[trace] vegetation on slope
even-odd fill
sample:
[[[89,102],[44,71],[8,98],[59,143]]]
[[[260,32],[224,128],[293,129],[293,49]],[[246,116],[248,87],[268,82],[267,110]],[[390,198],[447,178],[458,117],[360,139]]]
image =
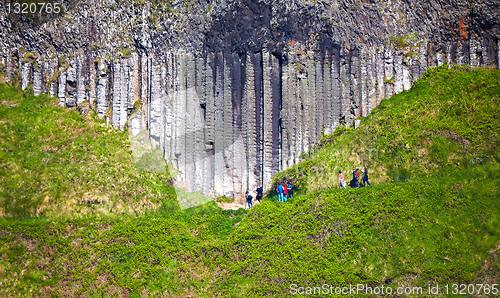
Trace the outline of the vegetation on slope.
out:
[[[472,164],[480,164],[500,161],[500,71],[493,69],[478,69],[441,67],[431,69],[408,90],[385,100],[363,120],[359,128],[344,130],[339,128],[334,134],[324,137],[319,148],[310,152],[306,161],[278,174],[275,179],[275,183],[290,179],[304,191],[309,192],[338,186],[338,171],[341,170],[348,179],[352,178],[350,173],[354,168],[366,166],[369,171],[371,181],[378,183],[385,181],[397,182],[432,176],[444,171],[463,169]]]
[[[188,295],[233,297],[290,296],[292,288],[328,285],[342,287],[360,284],[389,288],[396,292],[398,287],[422,287],[426,292],[428,285],[439,285],[443,297],[443,285],[448,284],[493,284],[500,282],[500,187],[498,98],[500,82],[499,70],[480,69],[472,71],[438,68],[431,71],[410,90],[381,103],[357,130],[338,130],[331,136],[325,136],[321,146],[312,151],[305,162],[276,176],[276,181],[290,179],[303,188],[286,203],[277,203],[271,196],[248,211],[222,211],[213,203],[181,211],[175,208],[143,214],[76,218],[2,219],[0,223],[0,295],[11,296],[47,295],[96,296],[175,296]],[[345,171],[366,162],[371,172],[373,187],[346,190],[338,188],[336,166]],[[379,153],[372,158],[363,151],[376,147]],[[353,146],[361,148],[361,152],[350,153]],[[348,149],[350,154],[344,157],[341,152]]]
[[[36,96],[8,85],[0,85],[0,216],[19,218],[29,216],[70,216],[90,214],[117,213],[134,213],[155,210],[168,205],[174,207],[176,203],[175,192],[167,183],[170,178],[167,173],[148,173],[137,170],[132,157],[127,132],[120,132],[106,126],[104,122],[97,120],[92,109],[85,119],[76,110],[63,108],[57,106],[57,100],[46,95]]]

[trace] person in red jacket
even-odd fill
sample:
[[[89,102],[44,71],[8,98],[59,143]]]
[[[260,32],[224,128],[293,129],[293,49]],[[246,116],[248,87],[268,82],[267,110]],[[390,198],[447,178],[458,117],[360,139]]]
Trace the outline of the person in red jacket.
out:
[[[288,193],[288,189],[286,185],[286,183],[281,184],[283,185],[284,191],[284,201],[287,201]]]

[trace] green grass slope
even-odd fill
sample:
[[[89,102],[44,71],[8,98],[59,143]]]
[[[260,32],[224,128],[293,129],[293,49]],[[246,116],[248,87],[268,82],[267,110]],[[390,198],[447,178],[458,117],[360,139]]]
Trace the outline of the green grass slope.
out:
[[[232,296],[289,296],[298,287],[313,287],[325,284],[340,287],[361,284],[380,287],[391,287],[396,294],[398,287],[422,287],[427,291],[427,285],[463,284],[492,284],[500,282],[500,180],[499,167],[488,165],[471,167],[468,171],[444,175],[433,179],[419,179],[405,183],[383,183],[372,188],[352,189],[331,189],[313,193],[293,199],[284,204],[269,201],[255,207],[225,243],[223,253],[226,258],[219,264],[227,269],[227,277],[219,282],[219,290]]]
[[[498,103],[500,75],[498,70],[479,69],[474,71],[440,68],[431,71],[410,90],[381,103],[357,130],[338,130],[331,136],[325,136],[321,145],[311,151],[304,162],[276,176],[275,181],[290,179],[300,187],[294,198],[279,204],[272,195],[248,211],[221,211],[214,202],[182,211],[172,208],[129,215],[92,213],[88,216],[68,218],[47,212],[43,218],[0,218],[0,296],[111,296],[130,297],[157,296],[288,297],[301,287],[320,287],[324,284],[339,287],[361,284],[392,289],[395,298],[398,289],[421,287],[424,298],[429,285],[440,287],[439,297],[452,296],[453,284],[487,284],[488,292],[476,286],[468,297],[495,297],[492,287],[500,282],[500,174],[498,136],[499,116]],[[365,163],[369,166],[373,187],[339,190],[335,171],[339,168],[345,171]],[[11,165],[27,158],[13,158],[14,148],[2,152],[2,163],[10,166],[9,172],[23,174]],[[141,177],[140,181],[155,194],[155,177]],[[96,122],[94,129],[100,129],[111,138],[121,135]],[[50,109],[71,115],[75,112],[60,109],[51,104]],[[96,156],[96,163],[110,156],[105,154]],[[2,172],[2,182],[13,180]],[[3,127],[13,118],[2,118]],[[327,296],[323,290],[312,297]],[[11,105],[8,99],[3,99],[2,106]],[[450,286],[448,295],[443,291],[446,284]],[[13,185],[10,196],[15,198]],[[10,133],[2,128],[2,135]]]
[[[369,171],[371,181],[377,183],[388,181],[396,182],[437,175],[442,172],[463,169],[472,164],[497,163],[500,159],[500,71],[496,69],[476,69],[439,67],[431,69],[408,91],[403,92],[388,99],[384,99],[376,109],[362,121],[359,128],[346,130],[339,129],[333,134],[322,139],[321,145],[306,156],[306,161],[278,174],[275,179],[275,183],[290,179],[304,191],[309,192],[338,186],[338,170],[342,171],[347,179],[353,178],[350,173],[354,168],[366,166]]]
[[[11,86],[0,84],[0,216],[19,218],[29,216],[83,216],[90,214],[124,213],[128,214],[158,209],[166,203],[176,205],[175,192],[167,184],[169,178],[168,173],[148,173],[137,170],[133,160],[127,132],[120,132],[106,126],[103,122],[96,119],[93,110],[84,118],[75,110],[58,107],[57,99],[42,95],[36,97]]]

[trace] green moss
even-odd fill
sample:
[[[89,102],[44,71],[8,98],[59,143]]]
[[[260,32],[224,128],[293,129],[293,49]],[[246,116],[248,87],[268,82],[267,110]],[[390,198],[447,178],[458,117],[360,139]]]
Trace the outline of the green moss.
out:
[[[35,63],[36,61],[36,57],[34,53],[32,52],[26,52],[21,60],[21,62],[26,63]]]
[[[164,173],[149,174],[135,169],[126,132],[121,133],[108,128],[93,115],[84,118],[75,110],[64,109],[58,106],[58,100],[44,95],[35,97],[31,94],[12,87],[0,85],[0,94],[2,98],[8,98],[8,104],[0,104],[0,132],[1,136],[0,145],[6,150],[2,152],[0,175],[3,184],[0,193],[0,213],[16,218],[35,216],[70,217],[79,217],[85,214],[96,214],[113,212],[139,213],[160,208],[163,201],[176,201],[175,194],[172,188],[166,188],[160,192],[152,191],[152,184],[166,185],[170,177]],[[86,203],[95,199],[105,202],[97,209]]]

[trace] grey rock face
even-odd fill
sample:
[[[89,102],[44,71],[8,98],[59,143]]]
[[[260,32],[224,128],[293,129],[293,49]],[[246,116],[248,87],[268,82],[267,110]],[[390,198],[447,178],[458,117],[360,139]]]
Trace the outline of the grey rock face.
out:
[[[308,151],[322,133],[332,133],[342,122],[351,125],[370,113],[382,100],[409,88],[431,66],[450,64],[469,65],[474,67],[500,65],[500,3],[488,1],[454,1],[393,1],[385,3],[341,1],[326,2],[301,1],[245,0],[213,2],[210,11],[202,1],[175,1],[171,3],[173,11],[151,4],[118,5],[91,0],[85,5],[68,7],[67,18],[34,25],[23,35],[7,16],[0,16],[0,29],[7,82],[19,73],[23,90],[32,84],[35,94],[48,93],[59,97],[61,107],[94,107],[100,119],[105,118],[117,129],[123,130],[132,110],[140,109],[141,121],[147,127],[153,148],[159,148],[169,164],[180,172],[177,182],[188,190],[214,196],[238,196],[248,190],[252,192],[258,187],[270,188],[273,175],[300,161],[300,155]],[[37,61],[19,59],[27,50],[36,53]]]

